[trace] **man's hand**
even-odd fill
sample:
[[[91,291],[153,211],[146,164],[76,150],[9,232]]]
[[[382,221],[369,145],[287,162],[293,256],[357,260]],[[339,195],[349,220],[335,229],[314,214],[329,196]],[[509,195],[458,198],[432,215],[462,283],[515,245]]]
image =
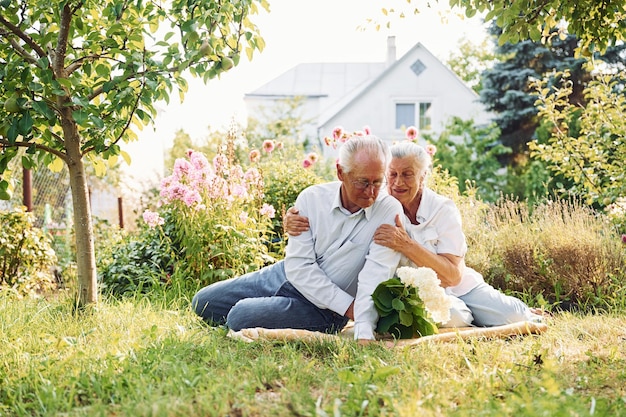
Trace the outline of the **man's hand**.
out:
[[[291,236],[299,236],[300,234],[309,230],[309,225],[308,218],[303,216],[299,216],[299,210],[295,207],[290,207],[285,214],[283,221],[283,230]]]

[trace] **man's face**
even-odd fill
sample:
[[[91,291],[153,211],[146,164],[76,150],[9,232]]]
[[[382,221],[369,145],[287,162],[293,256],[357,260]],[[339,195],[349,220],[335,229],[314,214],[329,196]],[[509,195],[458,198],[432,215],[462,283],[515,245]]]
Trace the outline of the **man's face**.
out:
[[[361,208],[366,208],[372,205],[375,201],[379,193],[381,187],[385,186],[385,167],[383,161],[376,155],[372,155],[365,151],[361,151],[354,155],[352,171],[348,173],[344,172],[341,167],[337,164],[337,171],[338,177],[342,182],[342,190],[341,194],[343,207],[352,212],[356,212]]]

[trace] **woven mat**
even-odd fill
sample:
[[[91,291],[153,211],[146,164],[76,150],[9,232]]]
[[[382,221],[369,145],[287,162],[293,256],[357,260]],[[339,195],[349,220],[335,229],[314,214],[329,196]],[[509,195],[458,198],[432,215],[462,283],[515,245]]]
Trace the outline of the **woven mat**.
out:
[[[500,326],[486,327],[440,328],[438,334],[412,339],[405,339],[394,341],[394,346],[401,347],[411,346],[428,342],[444,342],[474,338],[503,338],[543,333],[547,328],[547,324],[527,321]],[[254,328],[243,329],[236,332],[230,331],[228,336],[232,338],[250,342],[261,340],[286,341],[332,341],[342,338],[353,339],[353,328],[349,325],[339,334],[335,335],[305,330],[289,329],[276,329]],[[393,339],[380,339],[384,341]]]

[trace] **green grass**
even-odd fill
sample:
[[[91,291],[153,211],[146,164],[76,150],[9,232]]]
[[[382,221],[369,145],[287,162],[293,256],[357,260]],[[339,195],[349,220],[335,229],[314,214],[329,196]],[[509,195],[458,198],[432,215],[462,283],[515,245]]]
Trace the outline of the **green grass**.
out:
[[[555,315],[544,335],[502,340],[475,340],[441,344],[425,344],[406,349],[389,349],[378,345],[362,347],[350,341],[303,343],[243,342],[227,338],[224,329],[207,327],[190,311],[186,302],[168,304],[140,299],[101,302],[97,307],[77,313],[68,296],[51,300],[17,299],[0,296],[0,416],[417,416],[626,416],[626,315]]]

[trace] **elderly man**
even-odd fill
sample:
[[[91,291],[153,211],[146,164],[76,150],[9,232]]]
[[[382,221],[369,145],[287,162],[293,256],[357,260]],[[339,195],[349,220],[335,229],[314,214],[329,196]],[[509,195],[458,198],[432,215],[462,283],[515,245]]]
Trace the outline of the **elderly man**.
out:
[[[379,196],[379,191],[385,184],[385,172],[389,158],[388,147],[379,139],[372,136],[350,138],[340,149],[336,168],[339,181],[309,187],[300,194],[295,205],[301,214],[309,218],[309,230],[289,239],[284,260],[248,274],[212,284],[202,289],[194,296],[192,304],[197,314],[210,323],[225,324],[234,331],[253,327],[302,329],[332,333],[340,331],[350,319],[354,320],[355,339],[365,341],[374,339],[374,331],[378,317],[371,296],[377,284],[393,276],[400,259],[398,252],[373,242],[374,233],[381,224],[395,225],[395,216],[403,213],[401,204],[394,198],[386,194]]]

